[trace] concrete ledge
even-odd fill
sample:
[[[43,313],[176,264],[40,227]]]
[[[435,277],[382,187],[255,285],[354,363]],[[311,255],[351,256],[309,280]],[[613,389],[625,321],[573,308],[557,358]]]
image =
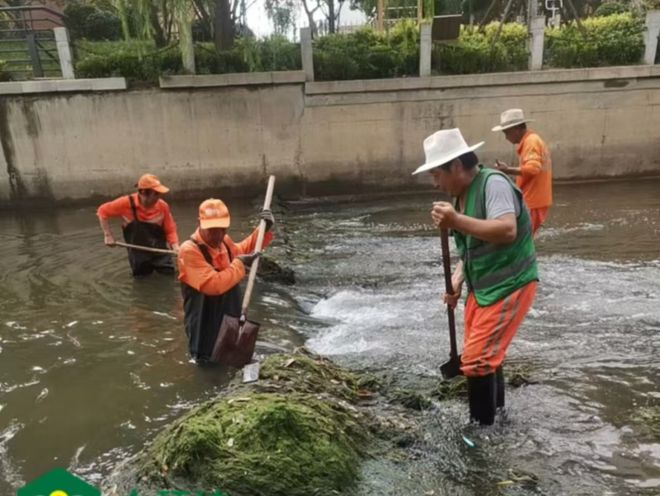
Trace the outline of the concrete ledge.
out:
[[[539,71],[528,71],[466,75],[441,76],[387,79],[318,82],[309,82],[305,84],[305,91],[306,95],[341,93],[384,92],[427,89],[442,89],[446,88],[490,86],[505,86],[525,84],[542,84],[546,83],[579,82],[600,80],[660,77],[660,65],[651,66],[647,65],[622,66],[598,68],[558,69]]]
[[[159,82],[162,89],[198,88],[255,85],[292,84],[305,82],[305,73],[302,71],[274,71],[272,72],[263,72],[241,73],[210,75],[192,75],[170,76],[161,76]]]
[[[57,93],[80,92],[109,91],[117,91],[126,90],[127,86],[125,78],[119,77],[113,78],[86,79],[46,80],[7,82],[0,83],[0,95],[36,94],[41,93]]]

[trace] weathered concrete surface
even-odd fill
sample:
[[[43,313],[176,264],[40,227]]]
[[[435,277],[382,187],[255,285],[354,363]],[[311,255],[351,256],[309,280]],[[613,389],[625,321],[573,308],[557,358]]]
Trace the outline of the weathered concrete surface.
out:
[[[98,196],[114,196],[131,189],[142,172],[154,172],[175,191],[182,193],[204,190],[224,190],[226,186],[255,185],[268,171],[283,179],[292,174],[300,144],[300,123],[303,111],[302,86],[283,86],[273,87],[230,88],[221,90],[175,91],[152,90],[38,98],[11,98],[0,102],[0,130],[4,153],[0,154],[0,168],[5,177],[0,176],[2,203],[17,203],[34,196],[44,200],[78,200]],[[6,171],[13,171],[16,179],[10,182]]]
[[[487,140],[479,155],[486,164],[497,158],[513,162],[514,150],[501,135],[490,131],[504,108],[521,107],[536,121],[533,125],[551,145],[556,179],[660,174],[660,66],[627,67],[373,81],[302,83],[300,74],[284,78],[213,80],[179,79],[165,89],[102,92],[5,95],[0,101],[0,206],[31,204],[37,198],[49,203],[55,201],[85,201],[95,197],[110,197],[129,191],[142,171],[157,173],[173,190],[172,196],[197,196],[204,190],[221,194],[261,192],[267,174],[277,174],[279,193],[301,194],[347,193],[363,190],[404,189],[428,183],[428,178],[412,178],[409,173],[423,161],[422,139],[439,128],[459,126],[469,142]]]

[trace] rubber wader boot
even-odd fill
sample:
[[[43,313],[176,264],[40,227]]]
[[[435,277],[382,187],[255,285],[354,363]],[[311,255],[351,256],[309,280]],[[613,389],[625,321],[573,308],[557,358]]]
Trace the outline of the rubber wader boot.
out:
[[[505,381],[503,371],[503,367],[501,366],[496,369],[496,385],[497,389],[496,400],[496,407],[499,409],[504,408],[505,404]]]
[[[482,425],[492,425],[494,421],[496,409],[496,399],[497,393],[496,374],[493,373],[488,375],[479,377],[468,377],[467,381],[468,391],[468,400],[471,420],[477,421]]]

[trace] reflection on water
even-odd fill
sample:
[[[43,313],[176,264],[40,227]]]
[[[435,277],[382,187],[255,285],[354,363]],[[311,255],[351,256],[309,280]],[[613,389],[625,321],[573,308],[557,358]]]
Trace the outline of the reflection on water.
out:
[[[365,464],[360,494],[580,494],[656,494],[660,487],[660,442],[629,419],[636,407],[660,403],[657,351],[660,344],[660,181],[637,181],[556,187],[556,204],[537,241],[541,275],[538,297],[509,354],[510,361],[532,364],[538,372],[538,384],[510,392],[508,419],[486,434],[465,427],[466,405],[452,401],[424,414],[419,423],[426,440],[409,462],[373,460]],[[142,280],[132,280],[123,250],[105,248],[92,208],[0,216],[0,252],[3,262],[0,289],[0,494],[4,494],[53,466],[67,466],[91,481],[100,482],[116,462],[139,450],[162,426],[197,403],[216,394],[228,381],[229,371],[198,368],[188,362],[182,324],[182,303],[176,278],[158,275]],[[307,340],[310,347],[348,365],[415,377],[438,377],[438,364],[445,359],[448,347],[445,315],[438,301],[443,288],[438,237],[428,223],[428,211],[435,194],[419,193],[373,200],[292,202],[280,213],[277,242],[270,251],[280,263],[296,270],[298,285],[291,287],[259,283],[250,317],[262,322],[264,341],[290,348]],[[234,238],[249,232],[256,206],[231,203]],[[196,204],[173,205],[182,239],[194,230]],[[461,439],[466,433],[477,441],[477,448],[468,448]],[[497,483],[522,474],[521,481],[507,487]]]

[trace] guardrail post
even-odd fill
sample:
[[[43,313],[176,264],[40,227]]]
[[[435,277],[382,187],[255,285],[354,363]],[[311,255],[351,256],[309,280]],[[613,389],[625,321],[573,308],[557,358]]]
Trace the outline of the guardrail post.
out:
[[[53,29],[55,37],[56,44],[61,72],[64,79],[75,79],[73,61],[67,28],[63,27],[58,27]]]
[[[313,82],[314,78],[313,52],[311,27],[300,28],[300,38],[301,54],[303,70],[305,73],[306,81]]]
[[[531,70],[541,70],[543,64],[544,44],[545,16],[537,16],[531,19],[530,26],[529,56],[528,69]]]
[[[427,77],[431,75],[432,42],[432,26],[431,22],[422,22],[420,25],[420,43],[419,76],[422,77]]]
[[[44,75],[39,56],[39,53],[37,45],[36,38],[34,33],[28,33],[26,36],[26,41],[31,61],[32,62],[33,74],[36,77],[43,77]]]
[[[656,10],[647,12],[646,19],[646,25],[647,29],[645,35],[645,46],[644,63],[648,65],[653,65],[655,62],[657,52],[659,36],[660,36],[660,10]]]

